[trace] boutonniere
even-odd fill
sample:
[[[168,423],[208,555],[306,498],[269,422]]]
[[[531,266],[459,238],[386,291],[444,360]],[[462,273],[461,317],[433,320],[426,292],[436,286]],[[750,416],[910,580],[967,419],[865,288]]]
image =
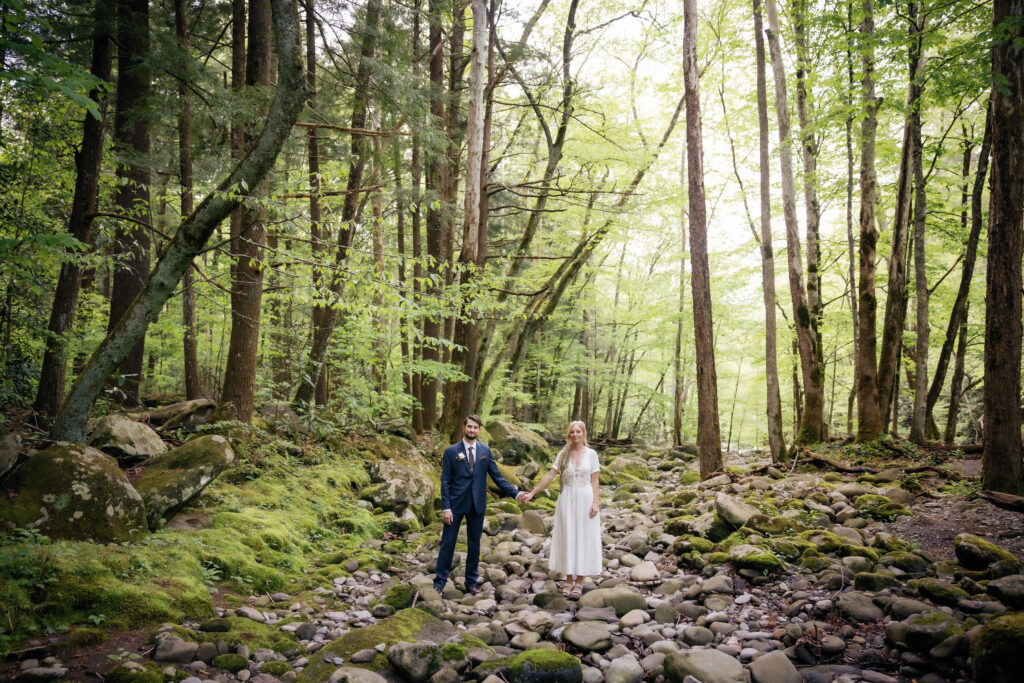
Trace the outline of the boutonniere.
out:
[[[465,453],[459,453],[457,456],[457,460],[461,461],[465,461],[466,457]]]

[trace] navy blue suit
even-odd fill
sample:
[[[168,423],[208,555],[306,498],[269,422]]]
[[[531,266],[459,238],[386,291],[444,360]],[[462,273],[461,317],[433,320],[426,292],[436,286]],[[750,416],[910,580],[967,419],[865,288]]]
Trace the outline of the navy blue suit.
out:
[[[486,509],[487,487],[488,474],[498,487],[502,496],[516,497],[520,491],[502,476],[488,446],[478,442],[474,445],[475,455],[475,468],[471,471],[464,440],[445,448],[442,460],[441,487],[442,510],[452,510],[453,522],[443,527],[440,549],[436,567],[434,585],[439,590],[443,588],[451,570],[457,537],[463,518],[467,521],[467,532],[466,587],[476,586],[479,579],[478,571],[480,542]]]

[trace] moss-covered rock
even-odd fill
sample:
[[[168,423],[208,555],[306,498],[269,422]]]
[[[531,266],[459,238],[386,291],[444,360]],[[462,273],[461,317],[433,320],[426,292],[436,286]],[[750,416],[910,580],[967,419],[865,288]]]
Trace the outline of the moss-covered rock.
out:
[[[542,469],[550,466],[554,460],[548,444],[540,435],[521,425],[505,420],[495,420],[486,425],[492,439],[487,444],[499,451],[505,464],[520,465],[530,461],[537,463]]]
[[[271,661],[269,662],[265,662],[260,669],[260,673],[268,674],[274,676],[279,677],[284,674],[295,670],[289,663],[281,661]]]
[[[1014,613],[997,617],[983,627],[971,641],[971,662],[974,680],[989,683],[1015,683],[1020,680],[1020,654],[1024,649],[1024,613]]]
[[[235,673],[243,669],[247,668],[249,663],[247,658],[243,655],[230,653],[222,654],[215,657],[212,663],[214,667]]]
[[[764,572],[774,571],[782,567],[782,561],[768,550],[749,544],[740,544],[730,550],[728,556],[729,562],[741,569],[751,569]]]
[[[385,510],[392,511],[400,515],[409,509],[425,524],[434,521],[434,501],[440,494],[440,478],[438,469],[431,465],[415,445],[402,438],[383,434],[371,445],[378,451],[374,455],[380,459],[369,468],[373,484],[360,493],[362,498]]]
[[[939,603],[951,605],[955,605],[959,600],[968,598],[969,596],[966,591],[946,581],[935,578],[923,578],[911,580],[908,584],[912,589],[916,590],[919,594]]]
[[[16,494],[0,496],[0,524],[10,529],[33,526],[41,533],[56,538],[121,542],[140,537],[147,532],[144,502],[112,457],[90,447],[60,441],[32,457],[13,473],[4,486]]]
[[[116,666],[104,674],[104,681],[107,683],[164,683],[164,677],[162,673],[153,669],[135,669],[122,666]]]
[[[762,514],[755,514],[748,519],[745,524],[746,527],[765,535],[776,535],[792,533],[804,530],[804,527],[798,520],[791,517],[772,517]]]
[[[72,650],[100,644],[106,641],[109,635],[107,631],[103,629],[92,627],[80,627],[69,632],[64,642],[65,647]]]
[[[135,483],[135,487],[145,502],[147,519],[151,529],[157,528],[179,510],[185,507],[234,461],[234,454],[227,439],[219,435],[209,435],[190,440],[177,448],[147,460],[143,465],[145,470]]]
[[[954,538],[954,550],[958,560],[965,568],[972,570],[983,570],[988,569],[990,565],[1000,561],[1005,561],[1013,563],[1019,563],[1016,557],[1006,550],[995,544],[972,534],[961,533]]]
[[[324,661],[324,657],[340,657],[348,661],[352,654],[361,650],[374,648],[379,642],[390,646],[399,641],[412,642],[441,642],[456,632],[449,622],[443,621],[420,609],[416,608],[402,610],[372,626],[353,630],[332,642],[320,650],[317,657],[299,674],[299,681],[325,681],[337,667]],[[374,670],[380,670],[388,664],[383,654],[365,667]]]
[[[876,592],[899,585],[898,579],[890,572],[862,572],[855,575],[854,581],[854,585],[856,589]]]
[[[101,418],[91,430],[88,442],[90,446],[107,454],[123,464],[135,463],[163,453],[167,450],[167,446],[152,428],[125,415],[119,414],[112,414]]]
[[[919,574],[927,571],[930,565],[926,559],[915,553],[904,551],[897,551],[887,554],[880,558],[880,563],[891,567],[895,567],[905,572],[913,574]]]
[[[191,431],[200,425],[206,424],[211,420],[217,404],[211,399],[201,398],[167,405],[151,410],[149,414],[149,421],[151,425],[161,426],[162,431],[167,432],[179,429]]]
[[[916,652],[926,653],[941,642],[952,636],[963,634],[963,626],[950,615],[940,612],[929,613],[911,616],[903,622],[907,627],[905,634],[905,643]]]
[[[410,607],[416,592],[415,586],[405,583],[397,583],[389,589],[382,601],[385,604],[390,606],[396,610],[402,610]]]
[[[533,649],[511,656],[479,664],[472,673],[479,681],[492,674],[512,683],[581,683],[583,679],[580,660],[569,653],[557,650]]]
[[[873,494],[866,494],[856,498],[855,505],[860,513],[878,520],[891,521],[900,516],[908,516],[912,513],[905,506],[897,504],[888,498],[884,496]]]

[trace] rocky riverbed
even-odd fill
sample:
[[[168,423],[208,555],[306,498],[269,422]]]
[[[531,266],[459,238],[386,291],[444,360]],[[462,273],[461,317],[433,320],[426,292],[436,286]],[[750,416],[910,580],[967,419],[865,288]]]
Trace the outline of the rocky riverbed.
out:
[[[524,511],[508,501],[490,504],[482,551],[482,593],[467,596],[452,582],[439,595],[430,585],[439,532],[435,526],[405,533],[418,550],[396,557],[388,571],[363,570],[353,561],[348,573],[299,597],[283,593],[252,595],[244,608],[218,608],[215,618],[160,627],[139,659],[120,653],[121,664],[106,674],[106,681],[368,681],[575,681],[621,683],[656,681],[764,683],[1015,680],[1024,634],[1024,583],[1022,516],[955,493],[921,495],[898,485],[907,480],[898,467],[867,475],[792,473],[764,466],[753,453],[731,455],[734,473],[696,483],[692,463],[670,452],[625,451],[612,457],[600,491],[605,563],[603,575],[586,580],[583,597],[567,600],[547,565],[552,506],[543,500]],[[52,657],[22,660],[16,673],[21,681],[68,678],[64,663]],[[282,636],[273,648],[250,648],[238,634],[256,626]],[[947,522],[924,543],[913,538],[916,518]],[[764,475],[735,474],[759,466]],[[985,519],[1000,520],[986,535]]]

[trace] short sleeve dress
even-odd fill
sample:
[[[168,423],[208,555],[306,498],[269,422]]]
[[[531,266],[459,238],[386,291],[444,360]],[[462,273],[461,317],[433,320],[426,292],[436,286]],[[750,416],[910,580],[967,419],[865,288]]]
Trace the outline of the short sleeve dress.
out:
[[[590,517],[589,512],[593,499],[592,474],[599,471],[598,454],[589,447],[578,465],[574,464],[567,450],[562,457],[570,458],[562,476],[561,491],[557,500],[549,566],[550,570],[560,572],[568,576],[598,576],[602,570],[602,549],[600,515]],[[555,468],[561,464],[556,459]]]

